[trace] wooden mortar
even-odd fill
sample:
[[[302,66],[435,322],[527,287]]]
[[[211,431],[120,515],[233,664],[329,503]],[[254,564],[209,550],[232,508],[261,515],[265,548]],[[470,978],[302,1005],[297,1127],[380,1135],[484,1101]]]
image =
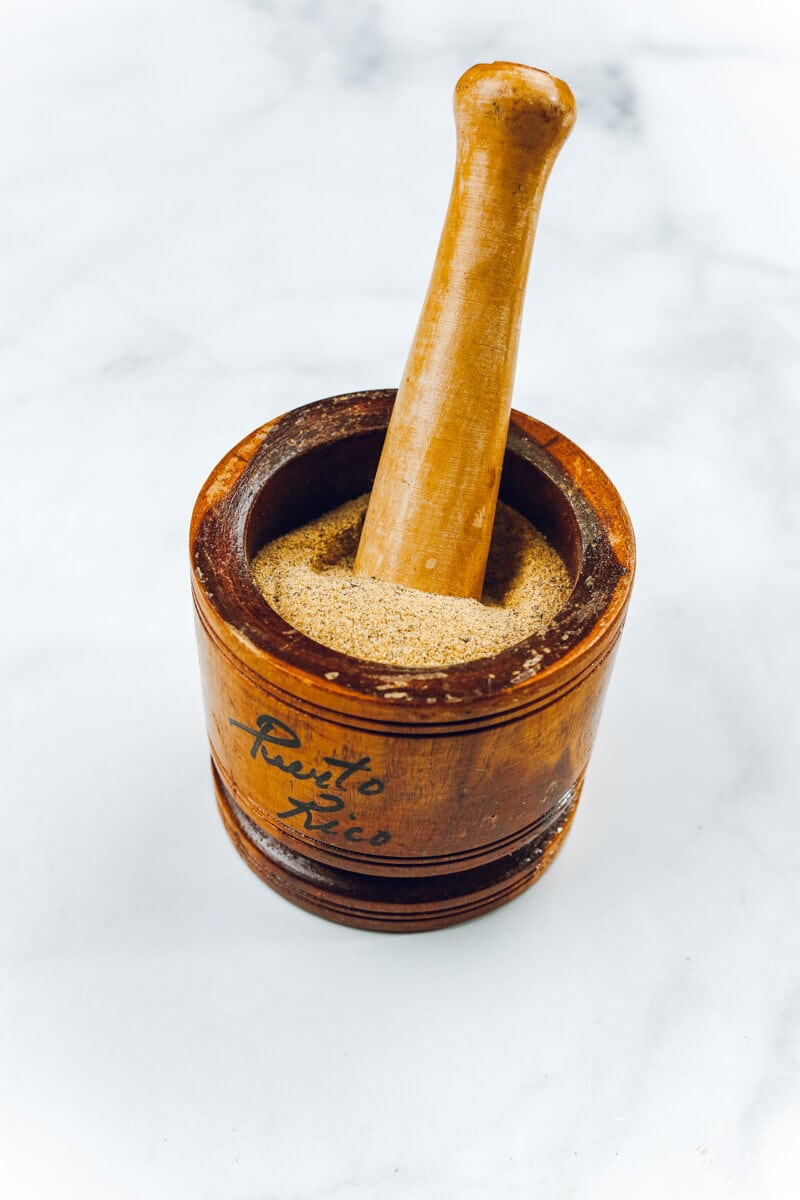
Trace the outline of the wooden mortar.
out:
[[[624,505],[610,480],[585,453],[555,430],[521,413],[512,412],[499,496],[542,530],[566,562],[574,584],[570,599],[544,636],[530,638],[495,656],[443,669],[393,669],[324,648],[290,626],[268,606],[254,584],[249,561],[264,543],[371,488],[396,393],[386,390],[333,397],[290,412],[255,431],[226,456],[211,474],[196,502],[191,525],[192,582],[213,773],[219,807],[229,834],[245,860],[267,883],[291,901],[332,920],[368,929],[400,931],[431,929],[465,920],[500,905],[534,882],[553,860],[574,817],[631,588],[634,565],[634,537]]]

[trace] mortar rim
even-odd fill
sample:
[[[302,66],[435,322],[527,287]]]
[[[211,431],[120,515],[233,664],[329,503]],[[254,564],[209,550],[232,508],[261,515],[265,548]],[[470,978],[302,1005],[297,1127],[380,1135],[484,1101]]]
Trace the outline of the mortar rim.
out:
[[[616,487],[589,455],[555,429],[512,409],[508,454],[524,459],[535,470],[545,467],[580,525],[582,539],[593,528],[601,554],[587,559],[585,544],[573,593],[554,623],[559,630],[577,621],[561,651],[550,636],[531,637],[491,657],[440,668],[394,667],[359,659],[316,643],[283,620],[256,589],[245,550],[248,520],[268,484],[296,454],[291,453],[305,437],[300,453],[385,429],[395,394],[394,388],[339,394],[290,410],[256,430],[230,451],[211,473],[196,501],[191,526],[192,586],[200,618],[217,629],[234,654],[241,654],[259,675],[284,687],[293,683],[296,696],[320,708],[343,712],[369,698],[384,720],[406,721],[412,708],[418,721],[437,722],[467,719],[473,711],[515,709],[532,699],[577,683],[616,639],[622,627],[635,569],[635,543],[630,519]],[[577,595],[581,583],[587,591],[589,567],[606,570],[602,604],[587,605],[587,595]],[[325,438],[332,421],[338,436]],[[544,666],[535,660],[543,652]]]

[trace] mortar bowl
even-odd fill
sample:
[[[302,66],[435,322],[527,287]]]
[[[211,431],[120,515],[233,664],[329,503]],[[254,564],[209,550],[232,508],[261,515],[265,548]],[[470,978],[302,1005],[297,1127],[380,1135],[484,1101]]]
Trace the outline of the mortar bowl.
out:
[[[370,489],[396,392],[385,390],[338,395],[294,410],[257,429],[222,459],[198,495],[191,522],[192,587],[213,775],[219,809],[229,835],[247,864],[282,896],[323,917],[360,928],[407,932],[447,926],[494,909],[532,884],[554,860],[575,814],[630,594],[635,562],[634,535],[624,504],[608,477],[583,451],[552,428],[513,411],[499,497],[532,521],[562,556],[574,585],[569,599],[544,635],[531,637],[489,658],[441,668],[399,668],[361,660],[318,644],[285,622],[257,591],[249,563],[264,543]]]

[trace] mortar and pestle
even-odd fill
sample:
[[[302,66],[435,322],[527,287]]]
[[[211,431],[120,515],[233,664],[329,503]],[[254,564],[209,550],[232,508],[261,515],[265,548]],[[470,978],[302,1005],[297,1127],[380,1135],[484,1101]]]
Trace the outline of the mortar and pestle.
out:
[[[610,480],[581,449],[553,429],[510,408],[524,291],[539,208],[550,169],[575,119],[574,101],[568,86],[543,72],[512,63],[473,66],[456,86],[457,161],[450,203],[426,299],[400,388],[335,396],[291,411],[256,430],[222,459],[201,490],[191,520],[192,581],[213,774],[219,809],[230,837],[249,866],[285,898],[328,919],[372,930],[413,931],[446,926],[487,912],[531,885],[555,858],[575,815],[634,575],[634,538],[626,509]],[[353,572],[444,595],[480,598],[498,496],[541,530],[565,562],[573,586],[569,599],[547,630],[488,658],[437,668],[392,667],[328,649],[291,626],[270,607],[254,584],[251,559],[266,542],[372,489]]]

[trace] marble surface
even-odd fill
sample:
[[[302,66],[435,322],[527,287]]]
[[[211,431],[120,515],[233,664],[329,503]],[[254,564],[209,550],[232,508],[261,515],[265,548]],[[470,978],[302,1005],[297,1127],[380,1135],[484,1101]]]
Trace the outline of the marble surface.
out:
[[[0,10],[0,369],[3,422],[2,738],[5,788],[0,843],[0,1180],[6,1197],[170,1197],[302,1200],[795,1197],[800,1190],[800,986],[797,786],[798,314],[797,22],[787,3],[589,3],[537,9],[522,3],[230,0],[5,2]],[[289,907],[246,870],[225,838],[211,798],[188,585],[185,533],[194,494],[221,453],[268,417],[326,394],[397,383],[432,264],[452,172],[451,87],[468,64],[498,57],[539,64],[569,80],[579,98],[580,121],[553,174],[540,225],[517,376],[516,405],[561,428],[603,464],[627,500],[639,538],[640,573],[581,808],[563,855],[541,884],[495,915],[443,933],[394,938],[338,928]]]

